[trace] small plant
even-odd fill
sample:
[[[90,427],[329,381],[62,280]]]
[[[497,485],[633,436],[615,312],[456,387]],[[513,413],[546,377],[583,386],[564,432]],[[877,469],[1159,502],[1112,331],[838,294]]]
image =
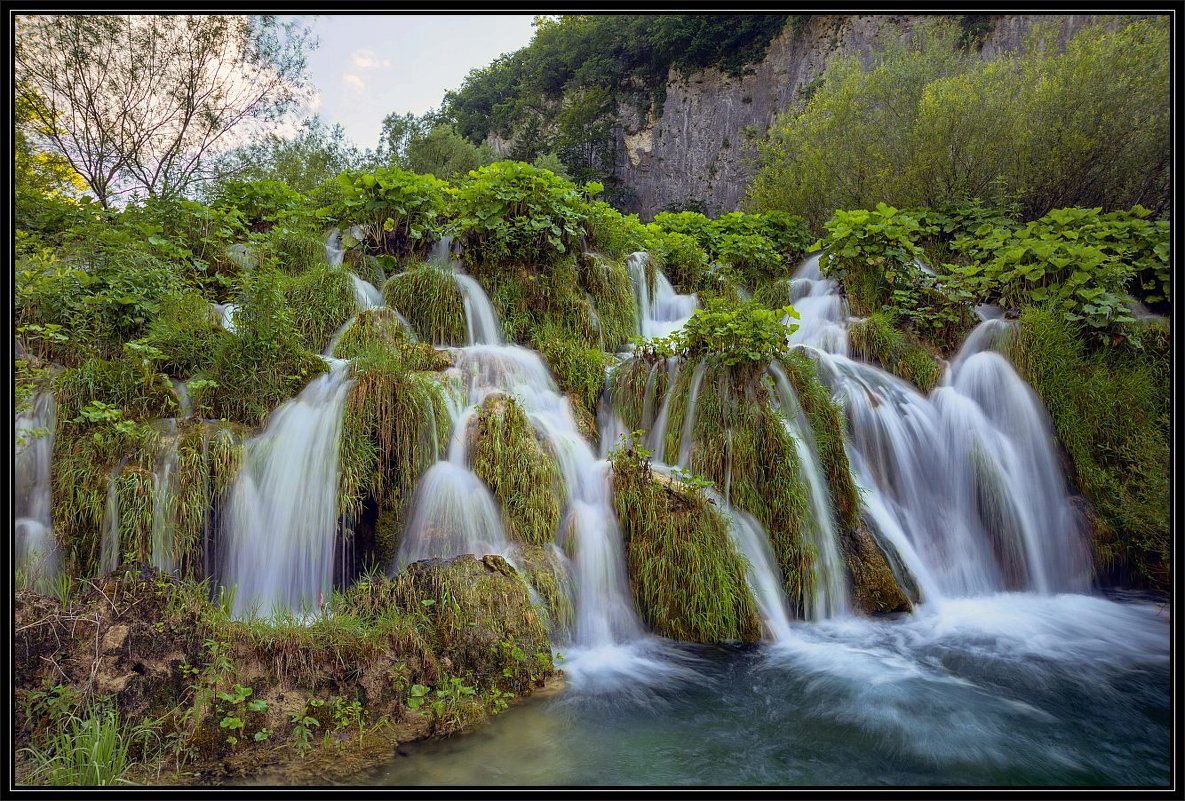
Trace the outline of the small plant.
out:
[[[362,704],[358,699],[348,700],[343,697],[333,697],[332,702],[332,713],[336,731],[347,729],[352,726],[357,728],[359,740],[361,739],[366,728]]]
[[[409,697],[407,703],[408,708],[412,710],[418,710],[426,701],[431,690],[430,687],[420,684],[413,684],[409,690]]]
[[[314,698],[308,701],[304,709],[299,713],[289,713],[293,727],[293,735],[299,755],[303,758],[311,746],[312,730],[321,726],[320,721],[310,713],[314,710],[324,705],[325,701]]]
[[[44,749],[36,746],[21,750],[30,757],[34,767],[29,779],[33,782],[57,786],[107,786],[130,783],[125,779],[126,772],[141,758],[151,762],[151,748],[160,742],[158,730],[162,721],[149,719],[130,726],[122,723],[116,710],[108,705],[92,705],[84,717],[68,712],[61,722],[61,728]]]

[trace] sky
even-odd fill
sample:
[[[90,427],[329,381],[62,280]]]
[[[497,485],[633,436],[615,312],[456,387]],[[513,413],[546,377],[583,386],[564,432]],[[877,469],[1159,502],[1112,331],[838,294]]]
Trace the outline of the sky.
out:
[[[470,70],[487,65],[500,55],[526,46],[532,37],[534,15],[324,15],[312,20],[313,32],[321,44],[308,55],[308,73],[316,93],[310,107],[327,125],[341,124],[347,136],[361,147],[376,147],[383,118],[392,112],[421,114],[440,105],[446,90],[459,88]]]

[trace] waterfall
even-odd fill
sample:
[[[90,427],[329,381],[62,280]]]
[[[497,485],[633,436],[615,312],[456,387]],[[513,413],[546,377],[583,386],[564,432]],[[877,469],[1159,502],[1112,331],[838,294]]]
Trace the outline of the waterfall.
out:
[[[844,562],[839,550],[837,529],[832,502],[812,429],[804,411],[788,379],[777,362],[770,364],[770,373],[774,380],[775,393],[785,421],[786,429],[793,439],[804,484],[807,488],[811,512],[807,528],[811,536],[816,556],[812,561],[812,589],[805,594],[806,618],[816,621],[844,614],[848,611],[848,589]]]
[[[356,304],[359,311],[386,306],[382,292],[373,285],[361,278],[353,272],[349,272]]]
[[[654,270],[654,290],[652,296],[649,278],[650,255],[644,252],[635,252],[628,257],[626,265],[632,282],[638,309],[638,331],[643,338],[664,337],[681,328],[691,316],[698,303],[697,295],[693,294],[683,295],[676,292],[662,270]]]
[[[268,616],[292,613],[308,616],[327,598],[331,589],[333,547],[337,529],[339,454],[343,410],[349,388],[348,368],[340,367],[311,381],[298,396],[274,410],[264,431],[247,442],[242,468],[231,487],[224,517],[224,555],[222,584],[235,588],[234,615],[240,618],[256,614]]]
[[[806,347],[815,359],[822,379],[846,410],[850,435],[849,452],[856,479],[863,490],[864,513],[879,536],[891,542],[913,575],[926,601],[986,594],[1008,589],[1052,592],[1085,590],[1089,583],[1089,563],[1081,523],[1070,502],[1048,416],[1033,392],[1005,359],[993,350],[1008,333],[1010,323],[992,318],[980,324],[951,363],[940,386],[927,399],[910,384],[878,368],[847,357],[847,337],[819,322],[834,323],[836,303],[797,304],[805,337],[790,342]],[[792,283],[793,291],[815,299],[839,292],[837,284],[819,275],[817,254],[804,262]]]
[[[119,528],[120,524],[120,518],[118,496],[118,478],[125,463],[121,460],[120,464],[113,470],[109,479],[105,508],[100,548],[100,574],[104,575],[113,571],[119,566],[121,557]]]
[[[165,572],[176,572],[176,557],[174,545],[175,528],[176,476],[178,464],[178,443],[176,419],[162,420],[165,429],[157,445],[158,450],[153,471],[153,516],[150,539],[151,545],[150,562],[156,568]]]
[[[18,415],[15,421],[14,476],[14,564],[19,587],[48,592],[61,567],[60,549],[52,529],[51,468],[56,422],[56,403],[52,394],[44,391],[33,398],[30,408]]]
[[[509,553],[493,501],[483,483],[468,469],[466,422],[484,400],[497,392],[515,396],[532,425],[557,459],[565,489],[566,505],[557,541],[571,557],[575,595],[574,647],[599,648],[629,643],[645,636],[633,605],[626,573],[621,535],[613,512],[608,461],[597,456],[577,428],[570,401],[559,393],[538,353],[519,346],[502,344],[500,323],[479,283],[453,269],[464,295],[469,346],[453,349],[454,365],[446,375],[462,387],[464,408],[456,416],[447,461],[437,463],[422,478],[414,499],[412,513],[397,559],[397,566],[425,555],[452,556],[446,549],[470,548]],[[434,257],[439,260],[448,258],[448,243],[443,239]],[[459,528],[471,528],[474,538],[465,533],[452,534]]]

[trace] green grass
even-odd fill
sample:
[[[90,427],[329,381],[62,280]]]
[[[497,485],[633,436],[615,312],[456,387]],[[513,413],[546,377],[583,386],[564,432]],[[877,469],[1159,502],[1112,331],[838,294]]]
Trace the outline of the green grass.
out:
[[[605,369],[611,361],[611,357],[599,348],[586,346],[576,339],[568,338],[565,331],[554,325],[546,325],[534,331],[530,344],[542,356],[561,391],[573,398],[586,412],[592,413],[596,410],[604,384]]]
[[[394,311],[388,308],[368,309],[359,314],[357,318],[345,332],[337,344],[334,355],[339,358],[352,359],[368,346],[377,344],[390,348],[397,347],[409,342],[408,333]]]
[[[405,271],[391,276],[381,288],[387,304],[404,315],[420,338],[437,345],[464,345],[468,339],[463,297],[450,269],[429,263],[415,264]]]
[[[472,469],[487,485],[498,502],[506,534],[517,542],[538,545],[553,541],[560,522],[562,489],[559,472],[554,459],[545,449],[518,403],[513,397],[495,395],[485,400],[466,435],[472,439],[470,449]]]
[[[322,353],[333,335],[357,310],[351,279],[345,270],[323,267],[286,279],[283,286],[283,293],[299,336],[300,343],[305,349],[315,353]]]
[[[70,714],[62,723],[63,727],[44,747],[32,746],[22,750],[30,757],[34,767],[27,779],[29,783],[56,786],[86,787],[131,784],[125,776],[138,761],[150,761],[160,746],[159,721],[146,720],[133,724],[121,720],[117,710],[108,705],[94,704],[82,715]]]
[[[145,339],[147,343],[161,351],[165,357],[157,363],[160,369],[174,376],[186,378],[211,366],[214,354],[232,334],[221,327],[214,311],[204,297],[195,291],[182,294],[165,296],[161,301],[159,314],[149,325]]]
[[[1047,408],[1058,437],[1070,459],[1073,481],[1093,507],[1093,542],[1097,565],[1114,581],[1168,589],[1170,577],[1170,434],[1171,430],[1170,349],[1167,330],[1148,327],[1141,333],[1142,348],[1135,348],[1131,341],[1087,347],[1079,331],[1051,311],[1032,307],[1023,312],[1010,355],[1022,376],[1029,382]]]
[[[299,275],[324,269],[327,264],[325,257],[325,242],[323,237],[314,234],[299,232],[290,232],[281,234],[272,232],[265,240],[259,249],[260,260],[266,260],[280,270],[289,275]]]
[[[913,337],[896,326],[892,314],[884,311],[878,311],[859,321],[853,322],[849,328],[849,339],[854,356],[877,363],[891,373],[913,384],[924,394],[928,394],[941,380],[942,368],[935,356]]]
[[[637,451],[624,447],[613,454],[613,504],[621,525],[630,581],[638,608],[648,627],[659,635],[682,641],[706,643],[730,641],[754,642],[760,638],[760,619],[746,579],[747,562],[735,551],[726,520],[701,490],[651,474],[649,464]]]
[[[702,380],[692,432],[691,471],[712,480],[734,505],[752,514],[766,530],[785,581],[786,593],[792,608],[800,611],[810,587],[813,550],[805,529],[809,508],[807,490],[801,479],[796,448],[778,413],[770,405],[769,393],[757,369],[740,365],[730,368],[709,361]],[[666,437],[664,462],[677,462],[694,367],[683,363],[670,390],[672,394]]]

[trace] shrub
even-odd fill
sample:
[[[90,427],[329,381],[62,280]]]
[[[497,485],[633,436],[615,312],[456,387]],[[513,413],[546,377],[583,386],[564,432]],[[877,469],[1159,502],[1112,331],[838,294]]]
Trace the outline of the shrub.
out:
[[[578,248],[587,214],[586,205],[575,185],[549,172],[521,162],[501,161],[474,170],[456,192],[457,229],[465,244],[465,261],[480,277],[483,267],[495,268],[510,263],[546,266]]]
[[[376,252],[402,258],[427,256],[433,242],[438,238],[448,208],[447,183],[430,175],[420,175],[393,167],[387,167],[368,172],[347,171],[338,176],[338,181],[343,193],[341,226],[359,225],[365,230],[365,244]],[[351,237],[343,233],[343,244],[349,246]]]

